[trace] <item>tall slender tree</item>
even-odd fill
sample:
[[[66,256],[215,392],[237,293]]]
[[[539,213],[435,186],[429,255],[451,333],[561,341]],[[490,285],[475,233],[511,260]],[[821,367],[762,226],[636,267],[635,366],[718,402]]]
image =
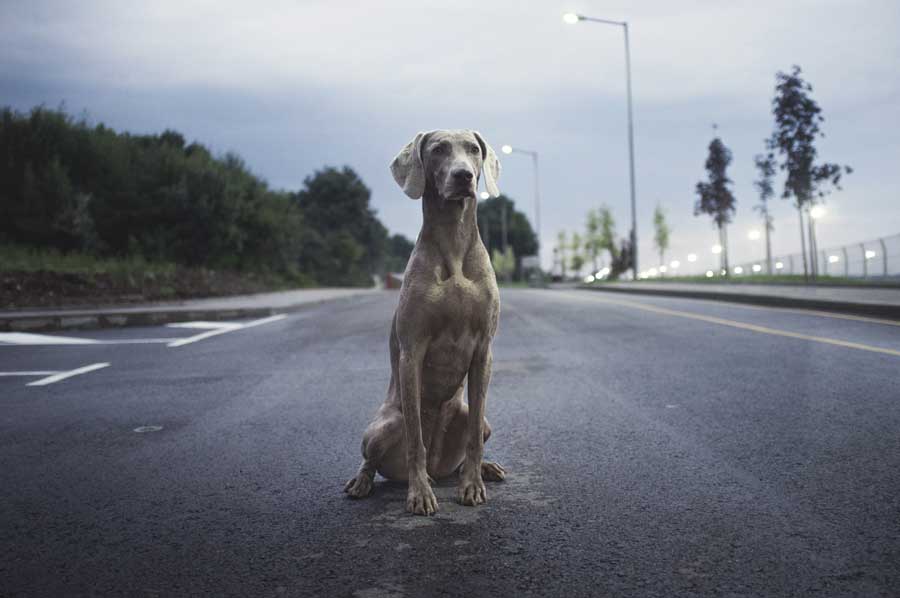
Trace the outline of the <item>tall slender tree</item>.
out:
[[[582,253],[583,245],[583,240],[581,236],[577,231],[572,234],[570,248],[572,253],[571,258],[571,266],[576,275],[580,277],[584,262],[584,254]]]
[[[770,151],[778,153],[782,158],[779,168],[787,173],[781,198],[793,197],[800,221],[801,241],[805,276],[815,275],[815,259],[811,253],[808,265],[803,219],[804,211],[808,212],[811,207],[834,189],[840,189],[842,175],[852,173],[852,168],[832,163],[816,163],[817,151],[814,144],[816,139],[825,135],[819,128],[824,121],[819,105],[810,95],[814,88],[802,78],[801,67],[794,65],[790,73],[778,72],[776,76],[775,96],[772,101],[775,129],[768,141]]]
[[[767,274],[772,274],[771,240],[770,235],[774,229],[773,218],[769,209],[769,201],[774,195],[773,179],[775,172],[775,163],[773,154],[769,152],[766,156],[756,154],[754,161],[759,177],[753,184],[758,191],[760,202],[754,208],[763,218],[765,234]]]
[[[586,230],[584,243],[586,255],[590,258],[593,270],[592,273],[596,273],[599,268],[598,261],[598,257],[602,248],[599,242],[600,220],[599,216],[596,210],[592,209],[587,213]]]
[[[708,175],[708,180],[696,183],[696,193],[699,197],[695,205],[694,215],[706,214],[710,215],[719,232],[720,243],[722,250],[720,257],[722,270],[729,276],[727,228],[736,209],[735,205],[736,200],[730,189],[732,182],[727,175],[727,168],[732,160],[732,153],[724,144],[719,137],[715,137],[708,146],[708,155],[705,165]]]
[[[654,242],[659,255],[660,266],[665,264],[664,255],[669,246],[670,229],[666,221],[665,213],[661,206],[657,205],[655,209],[653,217],[654,231]]]
[[[563,230],[558,232],[557,241],[557,251],[560,262],[561,270],[561,276],[564,281],[566,278],[566,269],[567,259],[566,254],[568,242],[567,239],[566,232]]]

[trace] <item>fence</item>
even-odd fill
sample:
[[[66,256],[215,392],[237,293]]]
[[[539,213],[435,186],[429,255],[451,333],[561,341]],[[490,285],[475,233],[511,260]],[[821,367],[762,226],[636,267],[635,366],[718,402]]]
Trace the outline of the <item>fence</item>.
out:
[[[820,250],[815,255],[818,274],[824,276],[863,278],[881,278],[900,277],[900,234],[879,239]],[[800,275],[804,274],[803,257],[801,253],[772,256],[772,275]],[[738,276],[749,276],[768,273],[765,257],[759,260],[733,265],[732,274]]]

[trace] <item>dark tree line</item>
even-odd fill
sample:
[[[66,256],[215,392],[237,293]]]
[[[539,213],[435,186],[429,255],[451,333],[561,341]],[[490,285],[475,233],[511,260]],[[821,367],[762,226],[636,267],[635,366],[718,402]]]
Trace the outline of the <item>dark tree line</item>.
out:
[[[132,135],[74,119],[62,111],[36,108],[26,115],[5,107],[0,114],[0,242],[81,252],[102,256],[141,256],[149,260],[215,268],[267,270],[299,281],[336,285],[368,285],[372,274],[404,267],[412,245],[400,235],[390,237],[370,206],[370,191],[352,169],[325,168],[308,177],[298,192],[273,191],[234,154],[216,157],[200,143],[187,144],[182,134],[170,130],[158,135]]]

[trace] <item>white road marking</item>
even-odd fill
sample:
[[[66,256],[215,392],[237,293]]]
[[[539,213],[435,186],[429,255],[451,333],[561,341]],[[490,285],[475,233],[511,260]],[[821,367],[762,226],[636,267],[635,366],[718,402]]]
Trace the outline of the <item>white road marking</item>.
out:
[[[108,367],[110,363],[105,362],[103,363],[96,363],[71,370],[62,372],[59,372],[32,382],[28,383],[27,386],[44,386],[58,382],[69,378]]]
[[[235,331],[262,325],[281,320],[288,316],[285,314],[277,314],[267,317],[252,321],[245,324],[221,322],[200,322],[182,323],[182,326],[175,324],[170,326],[190,327],[208,329],[207,331],[193,336],[173,341],[168,343],[167,347],[174,348],[183,346],[197,342],[215,336]]]
[[[200,321],[175,323],[166,325],[171,328],[203,330],[206,331],[186,338],[97,339],[29,333],[0,333],[0,347],[7,346],[33,346],[42,345],[46,346],[75,345],[116,345],[139,344],[165,344],[169,347],[179,347],[215,336],[238,330],[259,326],[286,318],[287,314],[277,314],[245,323]]]
[[[194,321],[190,322],[180,322],[167,324],[167,327],[175,328],[204,329],[208,330],[232,327],[236,329],[242,327],[242,325],[238,323],[219,322],[201,321]]]
[[[46,376],[60,373],[57,371],[14,371],[12,372],[0,372],[0,377],[11,377],[20,376],[27,377]]]
[[[19,345],[72,345],[95,344],[95,340],[76,337],[71,337],[26,333],[0,333],[0,343]]]

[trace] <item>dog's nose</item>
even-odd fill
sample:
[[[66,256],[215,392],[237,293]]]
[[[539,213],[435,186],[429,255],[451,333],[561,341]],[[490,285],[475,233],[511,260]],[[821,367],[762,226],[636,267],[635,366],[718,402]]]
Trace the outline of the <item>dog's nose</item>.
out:
[[[456,181],[461,182],[470,182],[473,178],[473,174],[470,170],[463,168],[452,170],[452,176]]]

